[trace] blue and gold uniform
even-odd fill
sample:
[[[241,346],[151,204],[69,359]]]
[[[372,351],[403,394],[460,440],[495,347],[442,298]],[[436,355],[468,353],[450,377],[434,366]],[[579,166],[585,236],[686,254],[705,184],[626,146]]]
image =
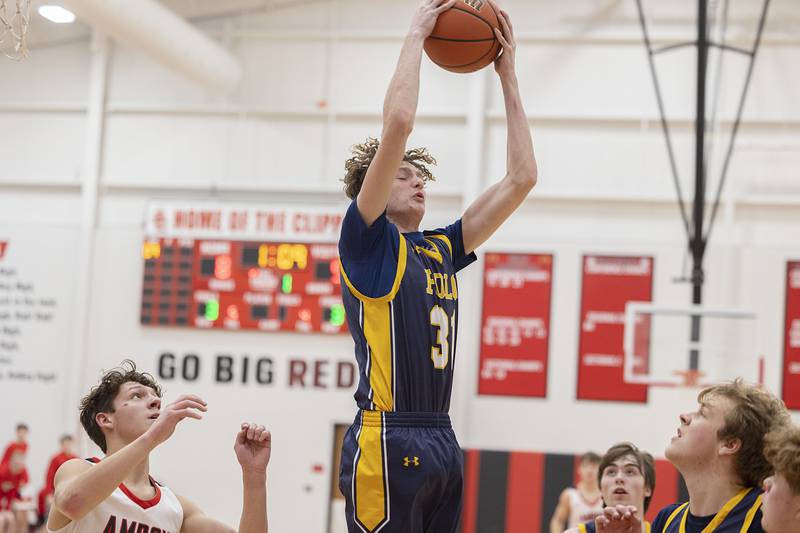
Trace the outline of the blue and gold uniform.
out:
[[[594,522],[586,522],[578,525],[578,533],[597,533],[596,526]],[[645,521],[643,525],[644,525],[643,533],[651,533],[651,526],[650,522]]]
[[[670,505],[660,511],[653,523],[652,533],[764,533],[761,524],[761,500],[762,490],[755,488],[745,488],[727,502],[714,516],[697,517],[689,513],[688,503]]]
[[[339,483],[346,500],[346,513],[349,532],[456,531],[461,509],[463,458],[448,417],[458,331],[458,288],[456,273],[476,259],[474,254],[465,254],[460,220],[447,227],[433,231],[402,233],[382,215],[368,228],[353,201],[344,218],[339,246],[343,300],[359,369],[359,381],[355,396],[359,411],[344,439]]]

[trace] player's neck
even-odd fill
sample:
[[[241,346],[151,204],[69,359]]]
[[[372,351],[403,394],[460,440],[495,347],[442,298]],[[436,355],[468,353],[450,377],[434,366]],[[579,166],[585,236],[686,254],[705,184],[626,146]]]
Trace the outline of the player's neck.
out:
[[[418,232],[421,221],[414,216],[404,216],[404,214],[393,213],[392,215],[387,215],[388,220],[395,225],[400,233]]]
[[[742,488],[737,479],[730,473],[716,471],[713,466],[693,472],[681,472],[685,480],[689,496],[689,512],[696,516],[707,516],[716,514],[725,504],[729,500],[735,496]]]

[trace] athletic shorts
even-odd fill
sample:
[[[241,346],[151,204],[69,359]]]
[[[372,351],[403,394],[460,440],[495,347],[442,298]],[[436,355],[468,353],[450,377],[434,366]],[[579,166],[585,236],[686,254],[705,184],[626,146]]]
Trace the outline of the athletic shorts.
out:
[[[341,457],[340,488],[346,499],[346,520],[349,533],[445,533],[457,531],[462,507],[463,473],[463,454],[452,429],[449,416],[445,413],[424,413],[360,411],[344,437]]]

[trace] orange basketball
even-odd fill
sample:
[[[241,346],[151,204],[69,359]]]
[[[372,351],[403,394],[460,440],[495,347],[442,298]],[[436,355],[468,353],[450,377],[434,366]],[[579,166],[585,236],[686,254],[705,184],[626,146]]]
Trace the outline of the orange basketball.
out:
[[[495,36],[494,28],[501,28],[497,16],[488,0],[459,0],[453,7],[440,14],[431,35],[425,41],[424,49],[431,60],[444,69],[458,73],[474,72],[487,66],[495,60],[501,49],[501,45]]]

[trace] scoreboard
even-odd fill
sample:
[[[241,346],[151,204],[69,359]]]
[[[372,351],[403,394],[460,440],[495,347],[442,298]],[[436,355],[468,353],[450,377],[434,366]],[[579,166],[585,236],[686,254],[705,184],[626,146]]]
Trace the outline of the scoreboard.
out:
[[[161,326],[247,330],[338,333],[346,331],[345,315],[340,292],[338,251],[336,243],[274,242],[246,241],[222,239],[157,238],[145,240],[141,249],[144,262],[140,322],[143,326]]]

